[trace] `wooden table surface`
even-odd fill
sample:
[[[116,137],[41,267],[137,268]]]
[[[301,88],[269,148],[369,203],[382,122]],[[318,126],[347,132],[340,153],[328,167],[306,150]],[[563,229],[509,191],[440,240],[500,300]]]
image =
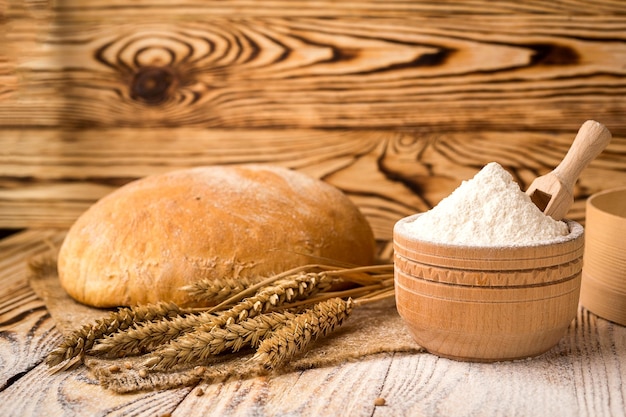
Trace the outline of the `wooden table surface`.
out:
[[[581,309],[565,337],[553,350],[534,360],[497,364],[458,363],[428,354],[382,356],[305,372],[202,386],[203,396],[191,388],[117,396],[97,385],[84,369],[52,375],[42,361],[62,338],[44,305],[27,284],[28,260],[60,241],[65,231],[93,202],[133,179],[182,167],[253,162],[285,166],[317,177],[341,189],[357,204],[371,224],[383,254],[388,255],[393,224],[402,217],[427,210],[489,162],[498,161],[510,171],[522,188],[557,165],[565,154],[579,126],[588,118],[602,122],[614,133],[611,144],[581,175],[574,191],[575,203],[567,217],[585,223],[585,200],[594,193],[626,183],[626,2],[619,0],[475,0],[471,1],[193,0],[178,2],[158,0],[0,0],[0,229],[20,230],[0,241],[0,416],[205,416],[615,416],[626,415],[626,330]],[[374,406],[377,397],[386,398],[385,406]]]
[[[262,377],[162,391],[121,395],[112,393],[100,387],[83,368],[63,373],[51,374],[43,360],[61,339],[44,305],[28,285],[28,260],[62,240],[63,233],[53,229],[29,230],[9,236],[0,242],[0,415],[5,416],[203,416],[441,416],[626,416],[626,327],[613,324],[581,309],[565,337],[554,349],[536,359],[494,364],[465,363],[443,359],[427,353],[383,355],[331,367],[288,374],[272,378]],[[379,396],[387,400],[384,406],[374,405]]]

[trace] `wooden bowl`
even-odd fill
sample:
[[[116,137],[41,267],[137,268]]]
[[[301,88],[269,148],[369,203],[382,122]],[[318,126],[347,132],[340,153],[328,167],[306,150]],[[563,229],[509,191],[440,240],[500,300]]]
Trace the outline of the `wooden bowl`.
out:
[[[622,325],[626,325],[626,187],[596,193],[589,198],[586,205],[586,230],[584,258],[585,262],[582,274],[581,302],[583,306],[599,316]]]
[[[417,343],[430,352],[440,356],[458,360],[488,362],[527,358],[543,353],[557,344],[576,315],[579,299],[584,241],[583,227],[575,222],[566,220],[570,230],[569,235],[552,243],[532,246],[482,247],[437,244],[418,240],[407,233],[405,225],[416,218],[419,214],[401,220],[394,226],[394,266],[397,309]]]

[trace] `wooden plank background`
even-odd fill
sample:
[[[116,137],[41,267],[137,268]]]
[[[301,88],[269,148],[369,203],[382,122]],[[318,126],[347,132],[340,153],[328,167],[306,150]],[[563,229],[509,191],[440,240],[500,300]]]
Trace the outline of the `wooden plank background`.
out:
[[[393,223],[403,216],[428,209],[490,161],[497,161],[512,172],[523,188],[536,176],[551,170],[564,155],[582,121],[592,118],[605,123],[615,136],[610,146],[581,176],[570,218],[584,222],[584,199],[593,192],[626,183],[626,5],[619,1],[382,2],[284,1],[187,1],[176,5],[168,1],[81,1],[11,0],[0,5],[0,228],[66,227],[95,200],[134,178],[185,166],[255,162],[277,164],[307,172],[344,190],[366,214],[380,239],[389,240]]]

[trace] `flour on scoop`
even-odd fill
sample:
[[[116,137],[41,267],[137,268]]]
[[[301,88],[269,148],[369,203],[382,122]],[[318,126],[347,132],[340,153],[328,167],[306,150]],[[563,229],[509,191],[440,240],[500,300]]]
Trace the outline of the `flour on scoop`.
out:
[[[539,210],[513,179],[511,175],[497,163],[493,162],[488,164],[470,180],[464,181],[454,192],[444,199],[434,208],[418,217],[412,222],[406,224],[406,230],[415,238],[432,242],[457,245],[482,246],[516,246],[540,244],[555,241],[570,233],[566,222],[556,221]]]

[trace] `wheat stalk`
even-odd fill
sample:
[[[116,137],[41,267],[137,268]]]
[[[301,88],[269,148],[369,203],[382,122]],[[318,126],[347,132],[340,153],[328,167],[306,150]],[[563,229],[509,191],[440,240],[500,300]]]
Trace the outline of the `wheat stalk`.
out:
[[[344,269],[337,269],[325,271],[325,274],[331,276],[339,278],[343,280],[363,285],[370,285],[384,281],[394,277],[392,264],[382,264],[376,265],[350,268]]]
[[[166,317],[174,317],[182,313],[180,308],[172,303],[161,302],[161,303],[122,308],[112,313],[106,318],[97,320],[93,323],[84,325],[66,336],[58,348],[50,352],[46,360],[47,365],[52,367],[71,360],[78,357],[82,361],[86,351],[92,348],[96,340],[105,336],[130,327],[135,323],[156,320]],[[71,366],[70,362],[65,366]]]
[[[198,363],[210,363],[209,358],[227,358],[244,347],[257,348],[251,364],[259,369],[273,370],[302,350],[314,340],[331,332],[343,323],[354,307],[393,296],[393,265],[347,268],[340,268],[316,264],[296,268],[270,277],[252,285],[248,281],[240,286],[228,280],[220,280],[214,285],[204,281],[183,288],[198,297],[218,297],[223,300],[213,307],[197,309],[182,309],[171,303],[164,303],[121,309],[106,318],[84,326],[70,334],[47,358],[48,365],[53,366],[66,362],[62,369],[68,369],[71,363],[81,363],[86,354],[102,355],[113,358],[153,352],[144,363],[149,368],[162,371]],[[334,283],[352,283],[349,289],[333,290]],[[292,311],[295,307],[304,309],[297,312]],[[219,285],[228,287],[220,290]]]
[[[271,285],[260,289],[257,294],[242,301],[230,309],[216,314],[209,310],[187,315],[140,324],[114,334],[101,340],[91,349],[91,353],[108,357],[113,357],[142,354],[148,352],[197,328],[204,331],[233,324],[294,301],[304,299],[329,287],[334,279],[321,273],[299,273],[277,281]]]

